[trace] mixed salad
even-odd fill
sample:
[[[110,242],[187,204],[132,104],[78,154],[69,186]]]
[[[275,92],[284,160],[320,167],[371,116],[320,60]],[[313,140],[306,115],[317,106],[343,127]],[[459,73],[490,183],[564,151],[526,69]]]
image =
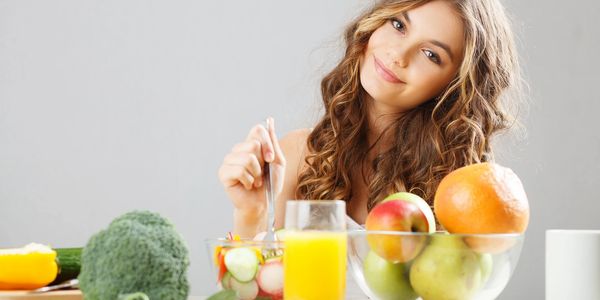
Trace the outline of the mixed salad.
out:
[[[207,299],[210,300],[227,300],[231,299],[250,300],[272,300],[283,299],[283,288],[284,284],[283,277],[283,248],[274,243],[266,243],[262,244],[258,241],[242,241],[236,236],[229,234],[228,239],[232,241],[215,247],[214,252],[214,261],[218,274],[217,283],[219,287],[220,291]]]

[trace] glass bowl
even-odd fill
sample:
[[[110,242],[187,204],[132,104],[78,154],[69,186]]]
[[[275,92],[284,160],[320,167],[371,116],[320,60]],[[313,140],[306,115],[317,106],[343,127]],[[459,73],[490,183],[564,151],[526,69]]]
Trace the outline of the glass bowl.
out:
[[[524,234],[451,234],[443,232],[429,233],[420,233],[393,231],[375,231],[357,230],[348,232],[348,266],[355,280],[363,292],[371,299],[396,299],[400,300],[429,299],[441,300],[450,299],[495,299],[506,286],[518,261],[524,238]]]
[[[206,239],[206,243],[210,262],[214,276],[215,292],[221,295],[214,298],[227,299],[235,298],[244,300],[263,299],[270,299],[274,300],[283,298],[283,242],[279,241],[243,240],[213,239]]]

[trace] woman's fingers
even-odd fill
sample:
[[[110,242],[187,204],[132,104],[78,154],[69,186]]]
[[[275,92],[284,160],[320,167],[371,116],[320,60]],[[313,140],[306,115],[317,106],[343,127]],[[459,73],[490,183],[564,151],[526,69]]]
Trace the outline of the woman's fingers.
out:
[[[238,183],[243,185],[246,190],[251,190],[255,181],[254,177],[243,167],[238,165],[229,165],[225,164],[221,166],[219,172],[219,176],[222,183],[227,187],[231,187],[237,185]]]
[[[264,160],[262,156],[262,144],[260,140],[256,139],[247,139],[247,140],[234,146],[231,151],[231,153],[251,153],[255,155],[257,157],[260,164],[261,166],[264,162]]]
[[[273,118],[269,118],[268,122],[270,122],[269,130],[268,134],[270,139],[272,143],[274,156],[272,162],[282,165],[285,165],[285,158],[282,150],[279,144],[279,143],[275,130],[275,125],[274,120]]]
[[[277,138],[275,133],[274,120],[270,117],[267,122],[269,123],[269,130],[260,124],[253,127],[250,131],[245,141],[234,146],[229,154],[225,157],[222,165],[219,171],[219,176],[222,183],[227,187],[232,187],[238,184],[243,185],[245,189],[249,190],[262,186],[263,182],[263,167],[265,163],[275,162],[280,167],[285,166],[285,159]]]
[[[224,160],[223,165],[227,165],[244,169],[245,174],[240,175],[240,171],[235,171],[234,175],[246,176],[246,174],[250,175],[252,178],[252,182],[256,188],[262,186],[262,168],[258,158],[255,153],[251,152],[232,152],[226,156]],[[251,144],[247,146],[252,147]]]
[[[263,125],[259,124],[252,128],[246,140],[246,141],[253,140],[259,140],[261,147],[261,158],[267,162],[271,162],[274,158],[274,151],[272,142],[269,134],[266,128]]]

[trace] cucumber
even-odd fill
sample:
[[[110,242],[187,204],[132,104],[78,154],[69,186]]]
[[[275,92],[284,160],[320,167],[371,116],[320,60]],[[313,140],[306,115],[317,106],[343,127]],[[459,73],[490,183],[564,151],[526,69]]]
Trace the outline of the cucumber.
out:
[[[50,285],[62,283],[68,280],[77,278],[79,274],[81,267],[81,258],[82,248],[59,248],[55,249],[57,255],[56,259],[58,266],[58,273],[55,279]]]
[[[221,281],[221,285],[223,289],[231,289],[231,280],[232,276],[231,273],[227,272],[226,272],[223,277]]]
[[[229,250],[226,254],[224,259],[226,268],[231,274],[233,278],[242,283],[250,281],[254,279],[258,270],[259,262],[256,252],[253,249],[242,247]]]
[[[232,290],[236,291],[237,295],[240,300],[254,300],[258,295],[259,291],[259,287],[256,281],[252,280],[248,282],[240,282],[233,278],[231,280],[231,286]]]

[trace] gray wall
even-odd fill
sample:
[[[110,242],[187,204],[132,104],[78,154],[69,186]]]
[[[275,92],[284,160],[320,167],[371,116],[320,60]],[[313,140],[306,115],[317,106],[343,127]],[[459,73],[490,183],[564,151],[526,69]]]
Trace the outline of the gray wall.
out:
[[[520,47],[523,65],[530,87],[530,107],[525,122],[529,138],[516,144],[504,144],[502,152],[505,164],[509,165],[521,176],[528,194],[531,210],[531,219],[519,265],[501,299],[542,299],[544,295],[544,278],[545,230],[559,228],[600,229],[600,201],[597,190],[600,179],[600,123],[598,116],[600,112],[600,97],[597,91],[600,80],[600,60],[596,59],[600,49],[600,3],[592,0],[565,1],[529,1],[509,0],[507,5],[520,32]]]
[[[231,207],[216,177],[217,167],[232,145],[243,138],[250,127],[270,114],[277,119],[281,136],[294,128],[310,126],[319,115],[318,80],[339,56],[339,36],[345,23],[370,1],[347,0],[323,1],[52,1],[0,0],[0,247],[20,246],[33,241],[60,247],[84,245],[88,237],[123,212],[140,207],[156,211],[171,219],[186,239],[192,252],[191,277],[194,295],[208,294],[210,280],[204,238],[222,236],[231,226]],[[518,28],[524,69],[530,86],[530,109],[524,120],[529,136],[524,140],[501,139],[499,161],[511,167],[521,176],[529,195],[532,217],[520,263],[501,299],[541,299],[544,294],[544,230],[551,228],[600,228],[597,216],[600,204],[595,188],[600,180],[600,135],[597,124],[600,100],[596,92],[600,66],[599,20],[600,6],[591,0],[574,2],[513,0],[506,2]]]

